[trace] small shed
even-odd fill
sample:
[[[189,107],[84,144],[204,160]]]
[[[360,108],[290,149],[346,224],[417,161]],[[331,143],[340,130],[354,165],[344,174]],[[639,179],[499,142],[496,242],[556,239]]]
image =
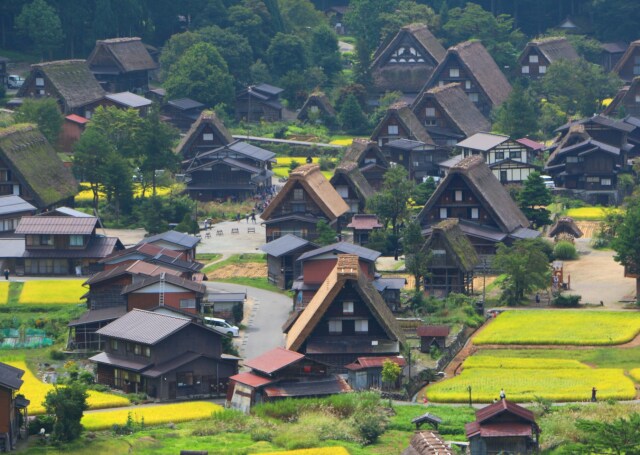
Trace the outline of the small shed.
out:
[[[411,422],[416,425],[416,429],[419,430],[422,424],[427,423],[433,426],[437,431],[438,425],[442,423],[443,421],[441,418],[428,412],[424,414],[413,419]]]
[[[241,321],[235,321],[234,315],[234,307],[239,306],[243,309],[247,294],[242,292],[238,293],[211,292],[206,294],[205,299],[202,303],[203,311],[209,314],[209,309],[213,316],[225,319],[226,320],[234,320],[236,324]]]
[[[556,242],[560,240],[568,240],[573,242],[575,238],[579,238],[583,236],[583,233],[571,217],[560,217],[553,226],[549,229],[549,237],[553,237]]]
[[[450,332],[450,327],[442,325],[423,325],[416,328],[418,337],[420,338],[421,342],[420,350],[424,353],[430,352],[431,347],[435,345],[438,349],[442,349],[446,348],[446,340]]]
[[[345,366],[348,371],[348,382],[353,390],[363,390],[373,388],[382,388],[383,385],[382,374],[383,365],[385,361],[392,361],[402,368],[407,365],[405,359],[401,356],[382,356],[380,357],[358,357],[356,361]],[[402,377],[398,377],[397,382],[393,387],[397,387],[400,383]]]
[[[449,445],[445,443],[438,432],[429,430],[429,431],[416,431],[410,442],[410,444],[402,453],[402,455],[452,455],[458,452],[454,452]]]
[[[346,227],[353,230],[353,239],[354,243],[363,246],[368,243],[370,234],[376,229],[379,229],[383,227],[379,221],[377,215],[367,214],[354,214],[351,221]]]

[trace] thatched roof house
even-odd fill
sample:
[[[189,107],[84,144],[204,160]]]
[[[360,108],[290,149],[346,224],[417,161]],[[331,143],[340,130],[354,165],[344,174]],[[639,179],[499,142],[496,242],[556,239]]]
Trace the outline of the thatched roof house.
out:
[[[603,110],[603,115],[610,115],[615,116],[619,115],[623,112],[628,115],[640,117],[640,103],[637,101],[640,100],[640,76],[635,76],[630,85],[626,85],[621,88],[608,106]]]
[[[548,235],[550,237],[556,237],[562,234],[568,235],[572,238],[579,238],[583,236],[583,233],[571,217],[560,217],[549,230]]]
[[[624,82],[631,82],[634,77],[638,75],[636,69],[638,64],[636,59],[640,57],[640,40],[636,40],[631,43],[623,55],[614,67],[612,72],[618,75]]]
[[[371,197],[375,194],[375,190],[369,183],[355,162],[342,162],[336,169],[330,181],[333,186],[340,195],[350,207],[350,213],[363,213],[367,199]]]
[[[321,123],[327,123],[328,120],[336,117],[337,113],[325,93],[320,91],[315,91],[309,95],[296,117],[300,121],[308,121],[310,113],[317,116],[317,120]]]
[[[579,59],[579,55],[566,37],[547,37],[529,42],[518,59],[518,63],[520,70],[520,74],[527,77],[535,78],[543,76],[552,63],[559,60],[575,60]]]
[[[375,128],[371,135],[371,140],[376,142],[381,146],[393,140],[402,139],[408,139],[417,141],[432,145],[435,144],[432,138],[406,102],[399,102],[390,106],[385,115]]]
[[[78,192],[78,184],[69,169],[65,167],[52,147],[36,126],[28,124],[19,124],[0,130],[0,165],[10,170],[10,183],[18,186],[21,197],[34,205],[40,210],[71,201]]]
[[[201,113],[196,121],[191,126],[188,132],[180,141],[175,151],[181,160],[186,160],[191,159],[201,152],[214,149],[232,143],[234,139],[221,120],[217,116],[215,112],[206,110]]]

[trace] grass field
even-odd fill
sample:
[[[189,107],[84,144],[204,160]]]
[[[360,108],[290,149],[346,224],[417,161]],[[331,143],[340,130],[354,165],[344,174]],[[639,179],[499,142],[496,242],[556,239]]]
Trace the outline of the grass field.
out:
[[[619,209],[612,209],[594,206],[592,207],[587,207],[573,208],[566,210],[565,215],[574,218],[575,220],[594,221],[600,221],[605,219],[606,211],[615,210]]]
[[[68,279],[63,280],[37,280],[25,282],[19,301],[22,304],[77,304],[81,302],[80,297],[86,293],[87,289],[82,287],[83,279]]]
[[[53,385],[42,382],[33,374],[24,361],[7,361],[6,363],[17,368],[26,371],[22,378],[24,383],[20,389],[20,393],[30,400],[29,413],[32,415],[42,414],[45,410],[43,404],[47,393],[53,389]],[[88,404],[90,409],[99,409],[126,406],[131,404],[127,398],[105,393],[89,390]]]
[[[629,400],[635,398],[635,387],[633,381],[624,375],[624,370],[620,369],[506,369],[468,368],[459,375],[427,387],[427,397],[432,402],[464,403],[469,401],[468,387],[471,387],[472,401],[477,402],[490,402],[498,397],[500,389],[504,389],[509,400],[517,402],[530,402],[539,397],[558,402],[577,401],[589,401],[592,387],[598,388],[598,399]]]
[[[134,421],[141,422],[143,418],[145,425],[155,425],[172,422],[173,423],[205,419],[210,417],[212,413],[217,412],[224,408],[211,402],[191,402],[142,407],[133,410],[129,409],[110,410],[87,414],[82,417],[82,424],[89,430],[101,430],[111,428],[114,424],[123,425],[126,423],[128,414],[130,411]]]
[[[0,305],[2,305],[8,303],[9,289],[9,282],[5,281],[1,281],[3,282],[0,282]]]
[[[222,261],[217,262],[213,264],[202,269],[202,273],[207,274],[225,267],[231,265],[251,263],[266,263],[266,254],[262,253],[250,254],[252,253],[245,253],[241,254],[235,254]]]
[[[640,313],[630,312],[616,312],[568,310],[524,310],[520,311],[506,311],[501,314],[473,339],[475,345],[493,344],[568,345],[579,345],[588,346],[621,344],[632,340],[640,331]]]
[[[487,355],[482,355],[482,351],[479,353],[467,358],[462,365],[464,369],[480,368],[489,369],[498,369],[502,368],[507,369],[587,369],[590,367],[576,360],[549,358],[522,358],[494,357]],[[549,354],[552,355],[551,351]]]

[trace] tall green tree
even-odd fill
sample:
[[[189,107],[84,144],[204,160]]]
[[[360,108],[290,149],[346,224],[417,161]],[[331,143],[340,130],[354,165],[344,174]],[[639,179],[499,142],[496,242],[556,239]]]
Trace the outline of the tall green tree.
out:
[[[34,123],[51,144],[55,147],[61,130],[64,119],[55,98],[42,98],[40,99],[26,98],[15,114],[15,119],[17,123]]]
[[[414,276],[415,282],[415,290],[420,291],[423,280],[429,273],[429,265],[431,256],[429,252],[423,249],[425,241],[422,235],[420,223],[416,221],[411,221],[404,227],[402,240],[403,244],[403,249],[405,256],[405,269]]]
[[[384,42],[390,39],[404,26],[413,23],[425,23],[434,34],[439,30],[439,19],[432,8],[425,4],[419,3],[413,0],[400,0],[395,8],[393,12],[385,12],[381,13],[380,17],[382,24],[380,37],[380,41]]]
[[[316,226],[318,236],[315,241],[317,243],[320,245],[327,245],[335,243],[337,234],[335,230],[329,226],[327,222],[321,219]]]
[[[322,12],[317,10],[314,5],[310,0],[280,0],[278,1],[286,30],[298,34],[303,34],[307,30],[314,29],[322,24],[326,21]]]
[[[640,199],[636,196],[629,200],[626,210],[621,222],[616,223],[615,234],[612,238],[611,246],[615,252],[614,260],[625,266],[626,271],[636,276],[636,301],[640,303],[640,243],[638,240],[640,237]]]
[[[253,61],[253,52],[247,38],[234,32],[230,29],[223,29],[217,26],[211,26],[196,30],[196,35],[202,39],[203,41],[212,45],[218,50],[227,64],[230,73],[234,78],[238,87],[245,87],[250,81],[250,65],[247,64]]]
[[[320,67],[328,78],[330,79],[341,71],[342,67],[338,44],[337,34],[327,25],[323,24],[312,31],[310,47],[310,60],[314,66]]]
[[[619,455],[636,455],[640,454],[640,413],[634,412],[626,418],[619,418],[610,422],[595,420],[590,420],[578,419],[575,426],[583,433],[586,440],[585,444],[588,449],[584,452],[593,453],[609,453]]]
[[[88,409],[87,399],[88,395],[85,387],[76,381],[64,387],[56,387],[48,392],[45,398],[44,406],[48,414],[54,416],[53,434],[52,436],[55,441],[64,442],[69,442],[79,438],[82,431],[81,421],[84,411]]]
[[[537,229],[543,226],[551,224],[550,213],[546,208],[552,201],[551,192],[541,177],[540,173],[536,171],[529,174],[529,175],[517,197],[518,204],[524,214],[531,223],[533,228]]]
[[[179,137],[179,132],[174,128],[165,122],[161,121],[158,109],[152,109],[148,116],[144,119],[140,135],[140,157],[138,166],[143,178],[142,182],[143,188],[142,198],[144,196],[147,185],[151,183],[152,191],[152,195],[156,196],[156,171],[166,169],[174,171],[179,162],[177,156],[173,151],[174,144]]]
[[[493,129],[497,132],[505,134],[514,138],[521,138],[536,133],[538,129],[536,108],[536,104],[535,100],[523,86],[520,82],[513,84],[513,90],[505,101],[499,106],[495,112],[495,119]]]
[[[356,134],[362,132],[368,128],[368,121],[361,108],[354,94],[352,93],[346,97],[338,114],[339,121],[343,129],[347,132]]]
[[[51,61],[53,51],[59,49],[62,44],[64,37],[60,19],[56,11],[44,0],[34,0],[33,2],[25,5],[22,9],[20,14],[16,19],[16,26],[19,32],[28,38],[33,44],[35,48],[44,58],[45,53]]]
[[[111,155],[114,150],[106,136],[99,130],[95,128],[87,128],[75,145],[73,157],[74,172],[85,182],[89,184],[93,197],[92,203],[94,210],[98,210],[99,199],[103,184],[106,157]]]
[[[544,252],[540,243],[533,240],[527,239],[516,241],[510,248],[500,242],[492,265],[494,269],[501,271],[507,276],[501,285],[503,291],[502,299],[506,304],[514,306],[523,301],[526,295],[536,290],[547,287],[550,279],[550,270],[547,256]]]
[[[278,77],[282,76],[287,73],[292,71],[301,72],[305,70],[308,65],[308,61],[306,53],[306,49],[304,41],[296,35],[278,33],[271,42],[267,51],[267,55],[271,71]]]

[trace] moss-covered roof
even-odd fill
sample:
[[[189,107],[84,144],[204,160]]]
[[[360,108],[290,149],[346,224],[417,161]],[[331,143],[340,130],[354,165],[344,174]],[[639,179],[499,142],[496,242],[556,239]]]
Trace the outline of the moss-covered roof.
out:
[[[0,157],[5,161],[22,185],[28,188],[33,195],[35,204],[40,209],[45,208],[76,195],[78,191],[78,184],[69,169],[65,167],[54,150],[36,126],[29,124],[19,124],[6,128],[0,129]]]
[[[441,239],[449,253],[453,255],[453,259],[464,272],[471,272],[480,263],[480,259],[474,247],[459,227],[458,219],[447,219],[442,221],[433,227],[432,232],[425,242],[423,249],[428,251],[437,238]]]

